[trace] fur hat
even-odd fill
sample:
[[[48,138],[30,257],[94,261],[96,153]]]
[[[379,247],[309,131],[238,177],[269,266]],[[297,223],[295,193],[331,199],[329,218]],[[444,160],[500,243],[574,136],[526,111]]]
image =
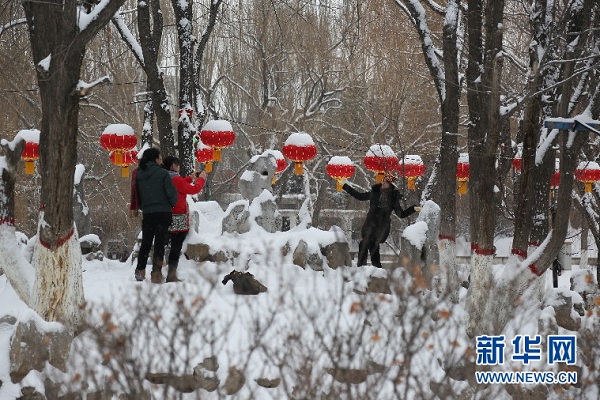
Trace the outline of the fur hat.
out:
[[[385,172],[384,175],[383,180],[388,182],[390,183],[394,183],[398,180],[397,179],[396,175],[390,172]]]

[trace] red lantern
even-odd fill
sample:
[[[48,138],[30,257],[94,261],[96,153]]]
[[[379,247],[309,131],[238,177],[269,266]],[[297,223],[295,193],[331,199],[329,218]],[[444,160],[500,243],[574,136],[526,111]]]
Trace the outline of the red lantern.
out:
[[[287,163],[282,153],[278,150],[269,149],[264,152],[263,155],[271,155],[275,158],[276,164],[276,170],[274,175],[273,176],[272,180],[272,184],[276,184],[276,176],[285,170],[287,166]]]
[[[123,153],[136,147],[137,141],[133,128],[125,124],[111,124],[106,127],[100,138],[100,145],[107,150],[115,153],[114,157],[116,161],[116,165],[123,164]]]
[[[214,151],[212,147],[205,145],[200,139],[198,142],[198,148],[195,152],[196,161],[201,163],[205,163],[205,171],[208,173],[212,172],[212,162],[214,155]]]
[[[230,123],[225,120],[212,120],[208,122],[200,133],[200,138],[203,143],[213,148],[214,151],[213,156],[213,161],[222,161],[221,149],[230,146],[235,140],[236,136]]]
[[[407,186],[409,190],[415,190],[415,183],[417,178],[423,175],[425,171],[425,167],[423,162],[420,156],[416,155],[406,155],[403,160],[398,166],[398,170],[400,175],[408,180]]]
[[[282,148],[282,152],[284,156],[294,162],[294,173],[298,175],[303,174],[303,163],[315,157],[317,153],[317,149],[310,135],[305,132],[299,132],[295,133],[292,133],[287,139]]]
[[[397,171],[398,165],[398,160],[392,149],[388,145],[376,144],[370,147],[363,161],[365,166],[367,169],[376,173],[376,182],[381,184],[385,172]]]
[[[137,156],[138,152],[137,149],[134,149],[123,152],[119,155],[115,150],[110,153],[110,161],[115,165],[121,167],[121,177],[129,177],[129,165],[136,163],[138,161]]]
[[[22,130],[17,133],[16,137],[22,137],[25,142],[21,157],[25,162],[25,170],[26,174],[33,174],[35,171],[35,161],[39,159],[39,141],[40,131],[35,129],[33,130]]]
[[[191,118],[193,114],[193,109],[189,108],[187,108],[183,110],[181,109],[178,110],[178,116],[180,119],[183,114],[183,111],[185,111],[188,117]]]
[[[343,184],[342,185],[343,180],[351,177],[355,173],[355,168],[350,158],[349,157],[335,156],[331,158],[326,167],[326,173],[337,181],[336,189],[341,192]]]
[[[559,172],[560,166],[560,159],[556,158],[555,161],[555,170],[550,180],[550,187],[551,189],[555,189],[559,186],[560,180],[560,170]]]
[[[457,169],[456,173],[458,186],[458,194],[462,195],[466,194],[468,190],[468,182],[470,173],[469,158],[468,153],[461,153],[458,158]]]
[[[520,172],[522,171],[522,146],[518,146],[517,151],[514,158],[512,163],[515,170],[515,171]]]
[[[575,172],[575,176],[577,180],[585,184],[585,193],[592,193],[592,184],[600,180],[600,167],[597,162],[589,161],[581,161],[579,165]]]

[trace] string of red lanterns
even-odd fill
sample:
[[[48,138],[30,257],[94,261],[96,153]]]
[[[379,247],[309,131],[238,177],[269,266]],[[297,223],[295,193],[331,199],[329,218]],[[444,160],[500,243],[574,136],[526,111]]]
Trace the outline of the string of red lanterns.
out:
[[[462,195],[466,194],[468,190],[468,183],[470,174],[469,155],[468,153],[460,153],[458,160],[456,173],[458,188],[458,194]]]
[[[212,163],[214,155],[214,151],[212,147],[206,145],[200,140],[198,140],[197,150],[195,152],[195,157],[197,162],[201,163],[205,163],[205,167],[204,170],[208,173],[212,172]]]
[[[121,167],[121,177],[129,177],[129,166],[133,164],[137,163],[138,159],[137,158],[138,152],[136,147],[132,149],[124,152],[117,156],[117,152],[113,151],[109,154],[110,161],[115,165]]]
[[[25,142],[21,157],[25,162],[25,174],[35,174],[35,163],[39,158],[39,149],[40,131],[36,129],[31,130],[22,130],[17,133],[16,137],[22,137]]]
[[[407,188],[410,190],[416,190],[416,179],[423,175],[425,171],[425,167],[423,161],[419,155],[406,155],[402,161],[398,165],[398,171],[400,175],[407,180]]]
[[[585,187],[585,193],[592,193],[592,184],[600,180],[600,167],[597,162],[591,161],[581,161],[575,171],[575,176],[578,181],[584,183]]]
[[[303,163],[314,158],[317,153],[317,149],[310,135],[305,132],[297,132],[291,134],[286,140],[282,148],[282,152],[285,157],[294,162],[294,173],[298,175],[303,175]]]
[[[385,172],[396,172],[398,168],[398,159],[390,146],[382,144],[375,144],[370,147],[362,161],[367,169],[376,173],[376,182],[381,183],[383,179]]]
[[[110,152],[109,158],[114,165],[121,167],[121,174],[123,178],[129,176],[129,171],[128,166],[136,162],[138,160],[134,157],[132,161],[130,150],[131,152],[137,144],[137,138],[132,127],[126,124],[109,124],[100,136],[100,144],[102,147]],[[136,157],[137,155],[137,151],[135,151]],[[129,153],[126,157],[125,153]]]
[[[222,155],[221,150],[233,144],[235,140],[236,135],[229,121],[223,120],[210,120],[204,127],[200,133],[200,141],[206,145],[213,148],[213,157],[212,161],[222,161]]]
[[[349,157],[341,156],[335,156],[331,158],[326,167],[326,173],[332,178],[336,179],[336,188],[338,191],[342,191],[343,180],[352,177],[355,171],[355,167],[353,163]]]

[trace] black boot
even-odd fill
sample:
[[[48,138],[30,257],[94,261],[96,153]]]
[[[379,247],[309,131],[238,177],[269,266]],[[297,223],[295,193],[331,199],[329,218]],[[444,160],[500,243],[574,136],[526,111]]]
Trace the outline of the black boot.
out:
[[[153,263],[151,275],[151,282],[156,284],[160,284],[163,283],[162,268],[162,260],[157,259],[153,259]]]
[[[181,281],[177,276],[177,265],[174,265],[170,264],[168,270],[166,281],[167,282],[181,282]]]
[[[145,279],[145,269],[136,269],[134,274],[136,281],[144,281]]]

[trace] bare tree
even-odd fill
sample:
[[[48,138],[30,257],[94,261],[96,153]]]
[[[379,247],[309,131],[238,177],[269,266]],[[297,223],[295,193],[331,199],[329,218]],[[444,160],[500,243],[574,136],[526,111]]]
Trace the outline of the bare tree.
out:
[[[86,47],[99,30],[104,26],[123,4],[123,0],[110,0],[86,10],[75,1],[24,2],[23,6],[28,25],[33,61],[36,68],[42,111],[40,147],[40,173],[42,177],[41,206],[38,240],[32,265],[12,262],[3,266],[8,277],[20,274],[35,277],[35,283],[29,287],[33,282],[11,282],[26,302],[46,320],[63,322],[72,332],[77,331],[82,320],[83,293],[81,271],[81,254],[73,221],[73,185],[77,153],[77,135],[80,100],[105,80],[101,79],[89,85],[79,81]]]

